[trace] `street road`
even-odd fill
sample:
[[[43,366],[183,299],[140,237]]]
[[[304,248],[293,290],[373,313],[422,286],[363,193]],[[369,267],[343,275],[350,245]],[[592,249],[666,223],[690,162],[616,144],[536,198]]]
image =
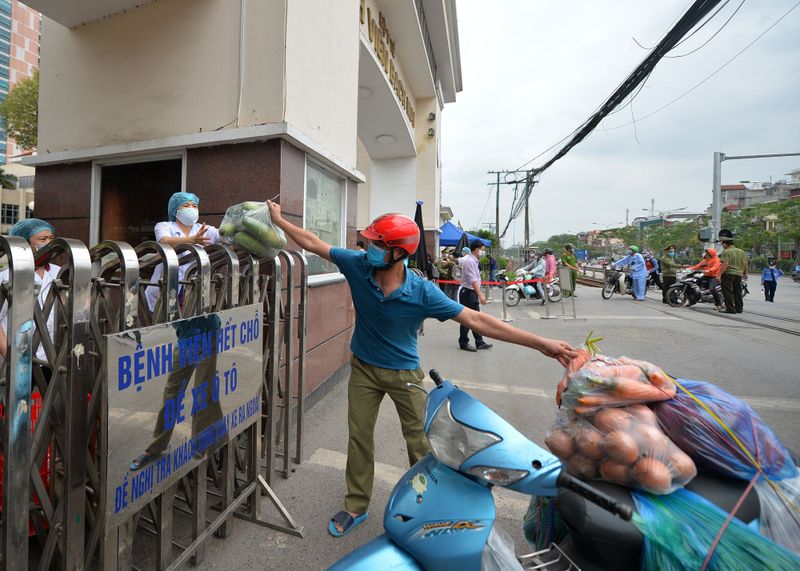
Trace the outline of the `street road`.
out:
[[[706,309],[672,308],[661,304],[653,291],[643,304],[618,295],[608,301],[601,300],[599,289],[580,286],[575,304],[578,320],[564,319],[559,305],[550,310],[558,319],[543,320],[544,307],[524,301],[508,311],[516,327],[579,344],[591,332],[604,338],[600,349],[607,355],[625,355],[654,362],[675,377],[707,380],[750,402],[789,447],[800,449],[798,418],[800,411],[800,336],[754,324],[765,323],[800,332],[800,285],[784,278],[778,287],[775,304],[765,303],[756,279],[751,280],[752,295],[745,299],[745,314],[728,319]],[[346,421],[346,383],[341,383],[307,413],[305,459],[289,480],[276,481],[275,491],[305,531],[304,540],[235,520],[233,534],[226,540],[210,539],[203,569],[280,569],[284,571],[324,569],[342,556],[382,532],[382,514],[392,487],[407,467],[406,452],[395,410],[388,398],[383,404],[376,429],[377,464],[374,495],[369,519],[346,537],[334,540],[325,529],[332,514],[343,506],[347,430]],[[434,368],[482,400],[536,442],[541,443],[556,412],[553,395],[563,367],[530,349],[499,343],[488,352],[468,353],[457,349],[458,324],[427,321],[420,343],[423,369]],[[499,524],[517,540],[518,553],[526,549],[520,528],[528,497],[502,490],[497,493]],[[484,309],[499,317],[501,305],[495,300]],[[572,305],[567,298],[562,306],[571,318]],[[264,514],[274,513],[266,500]],[[141,547],[150,539],[136,540]]]

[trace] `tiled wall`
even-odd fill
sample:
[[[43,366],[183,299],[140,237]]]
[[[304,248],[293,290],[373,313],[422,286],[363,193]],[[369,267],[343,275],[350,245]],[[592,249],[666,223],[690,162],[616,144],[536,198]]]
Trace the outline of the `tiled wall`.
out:
[[[280,201],[287,218],[299,224],[303,213],[305,154],[285,141],[273,140],[265,142],[192,149],[187,150],[186,189],[200,196],[203,220],[218,226],[228,206],[246,200],[263,200],[280,194]],[[355,314],[347,284],[339,282],[310,288],[308,294],[308,320],[306,393],[311,392],[349,361],[349,345]],[[77,238],[85,242],[89,241],[89,218],[91,175],[91,162],[38,167],[36,181],[36,214],[52,222],[60,236]],[[356,184],[348,181],[347,247],[356,247]]]

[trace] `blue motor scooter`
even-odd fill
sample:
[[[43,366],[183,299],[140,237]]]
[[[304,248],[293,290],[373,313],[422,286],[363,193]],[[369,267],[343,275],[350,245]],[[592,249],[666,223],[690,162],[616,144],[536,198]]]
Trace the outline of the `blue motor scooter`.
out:
[[[482,571],[523,569],[512,542],[494,524],[496,515],[492,487],[503,486],[525,494],[555,497],[560,489],[566,489],[625,520],[631,520],[632,508],[627,504],[567,474],[558,458],[528,439],[481,402],[441,378],[434,370],[429,373],[436,386],[428,395],[425,428],[432,452],[412,467],[395,486],[384,514],[384,533],[348,555],[330,568],[335,571],[432,570]]]

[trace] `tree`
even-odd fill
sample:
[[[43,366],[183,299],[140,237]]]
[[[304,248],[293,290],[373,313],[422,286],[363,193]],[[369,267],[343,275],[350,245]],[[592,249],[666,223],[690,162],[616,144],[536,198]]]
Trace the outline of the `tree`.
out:
[[[9,92],[4,101],[0,102],[0,116],[6,127],[7,132],[15,141],[20,148],[27,150],[35,149],[38,144],[38,106],[39,84],[39,70],[37,69],[31,77],[19,81]]]
[[[16,177],[4,172],[0,167],[0,186],[4,189],[15,189]]]
[[[497,248],[497,238],[496,234],[486,229],[474,229],[467,231],[471,234],[476,236],[491,241],[491,248]]]

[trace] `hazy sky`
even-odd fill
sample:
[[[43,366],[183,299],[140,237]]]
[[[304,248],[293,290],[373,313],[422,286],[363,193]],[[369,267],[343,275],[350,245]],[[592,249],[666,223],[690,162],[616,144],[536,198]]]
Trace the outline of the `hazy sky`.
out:
[[[797,0],[747,0],[726,27],[704,47],[685,57],[662,59],[631,107],[607,118],[596,131],[543,174],[531,200],[532,240],[542,240],[553,234],[615,225],[625,219],[625,209],[629,207],[631,219],[644,213],[654,197],[656,210],[704,210],[711,202],[712,152],[720,151],[730,155],[800,151],[800,5],[754,45],[707,82],[673,105],[633,126],[615,129],[664,105],[705,78],[754,39],[795,4]],[[632,40],[653,47],[691,3],[687,0],[548,1],[544,0],[457,0],[464,91],[443,112],[443,204],[452,207],[456,220],[469,229],[494,220],[494,193],[486,184],[495,179],[485,171],[515,169],[571,132],[597,108],[648,53]],[[785,173],[800,167],[800,157],[723,162],[723,184],[786,178]],[[707,41],[741,2],[732,0],[715,19],[669,55],[685,54]],[[501,186],[501,228],[509,216],[513,188]],[[502,243],[523,242],[522,216],[511,227]],[[548,155],[533,162],[542,165]]]

